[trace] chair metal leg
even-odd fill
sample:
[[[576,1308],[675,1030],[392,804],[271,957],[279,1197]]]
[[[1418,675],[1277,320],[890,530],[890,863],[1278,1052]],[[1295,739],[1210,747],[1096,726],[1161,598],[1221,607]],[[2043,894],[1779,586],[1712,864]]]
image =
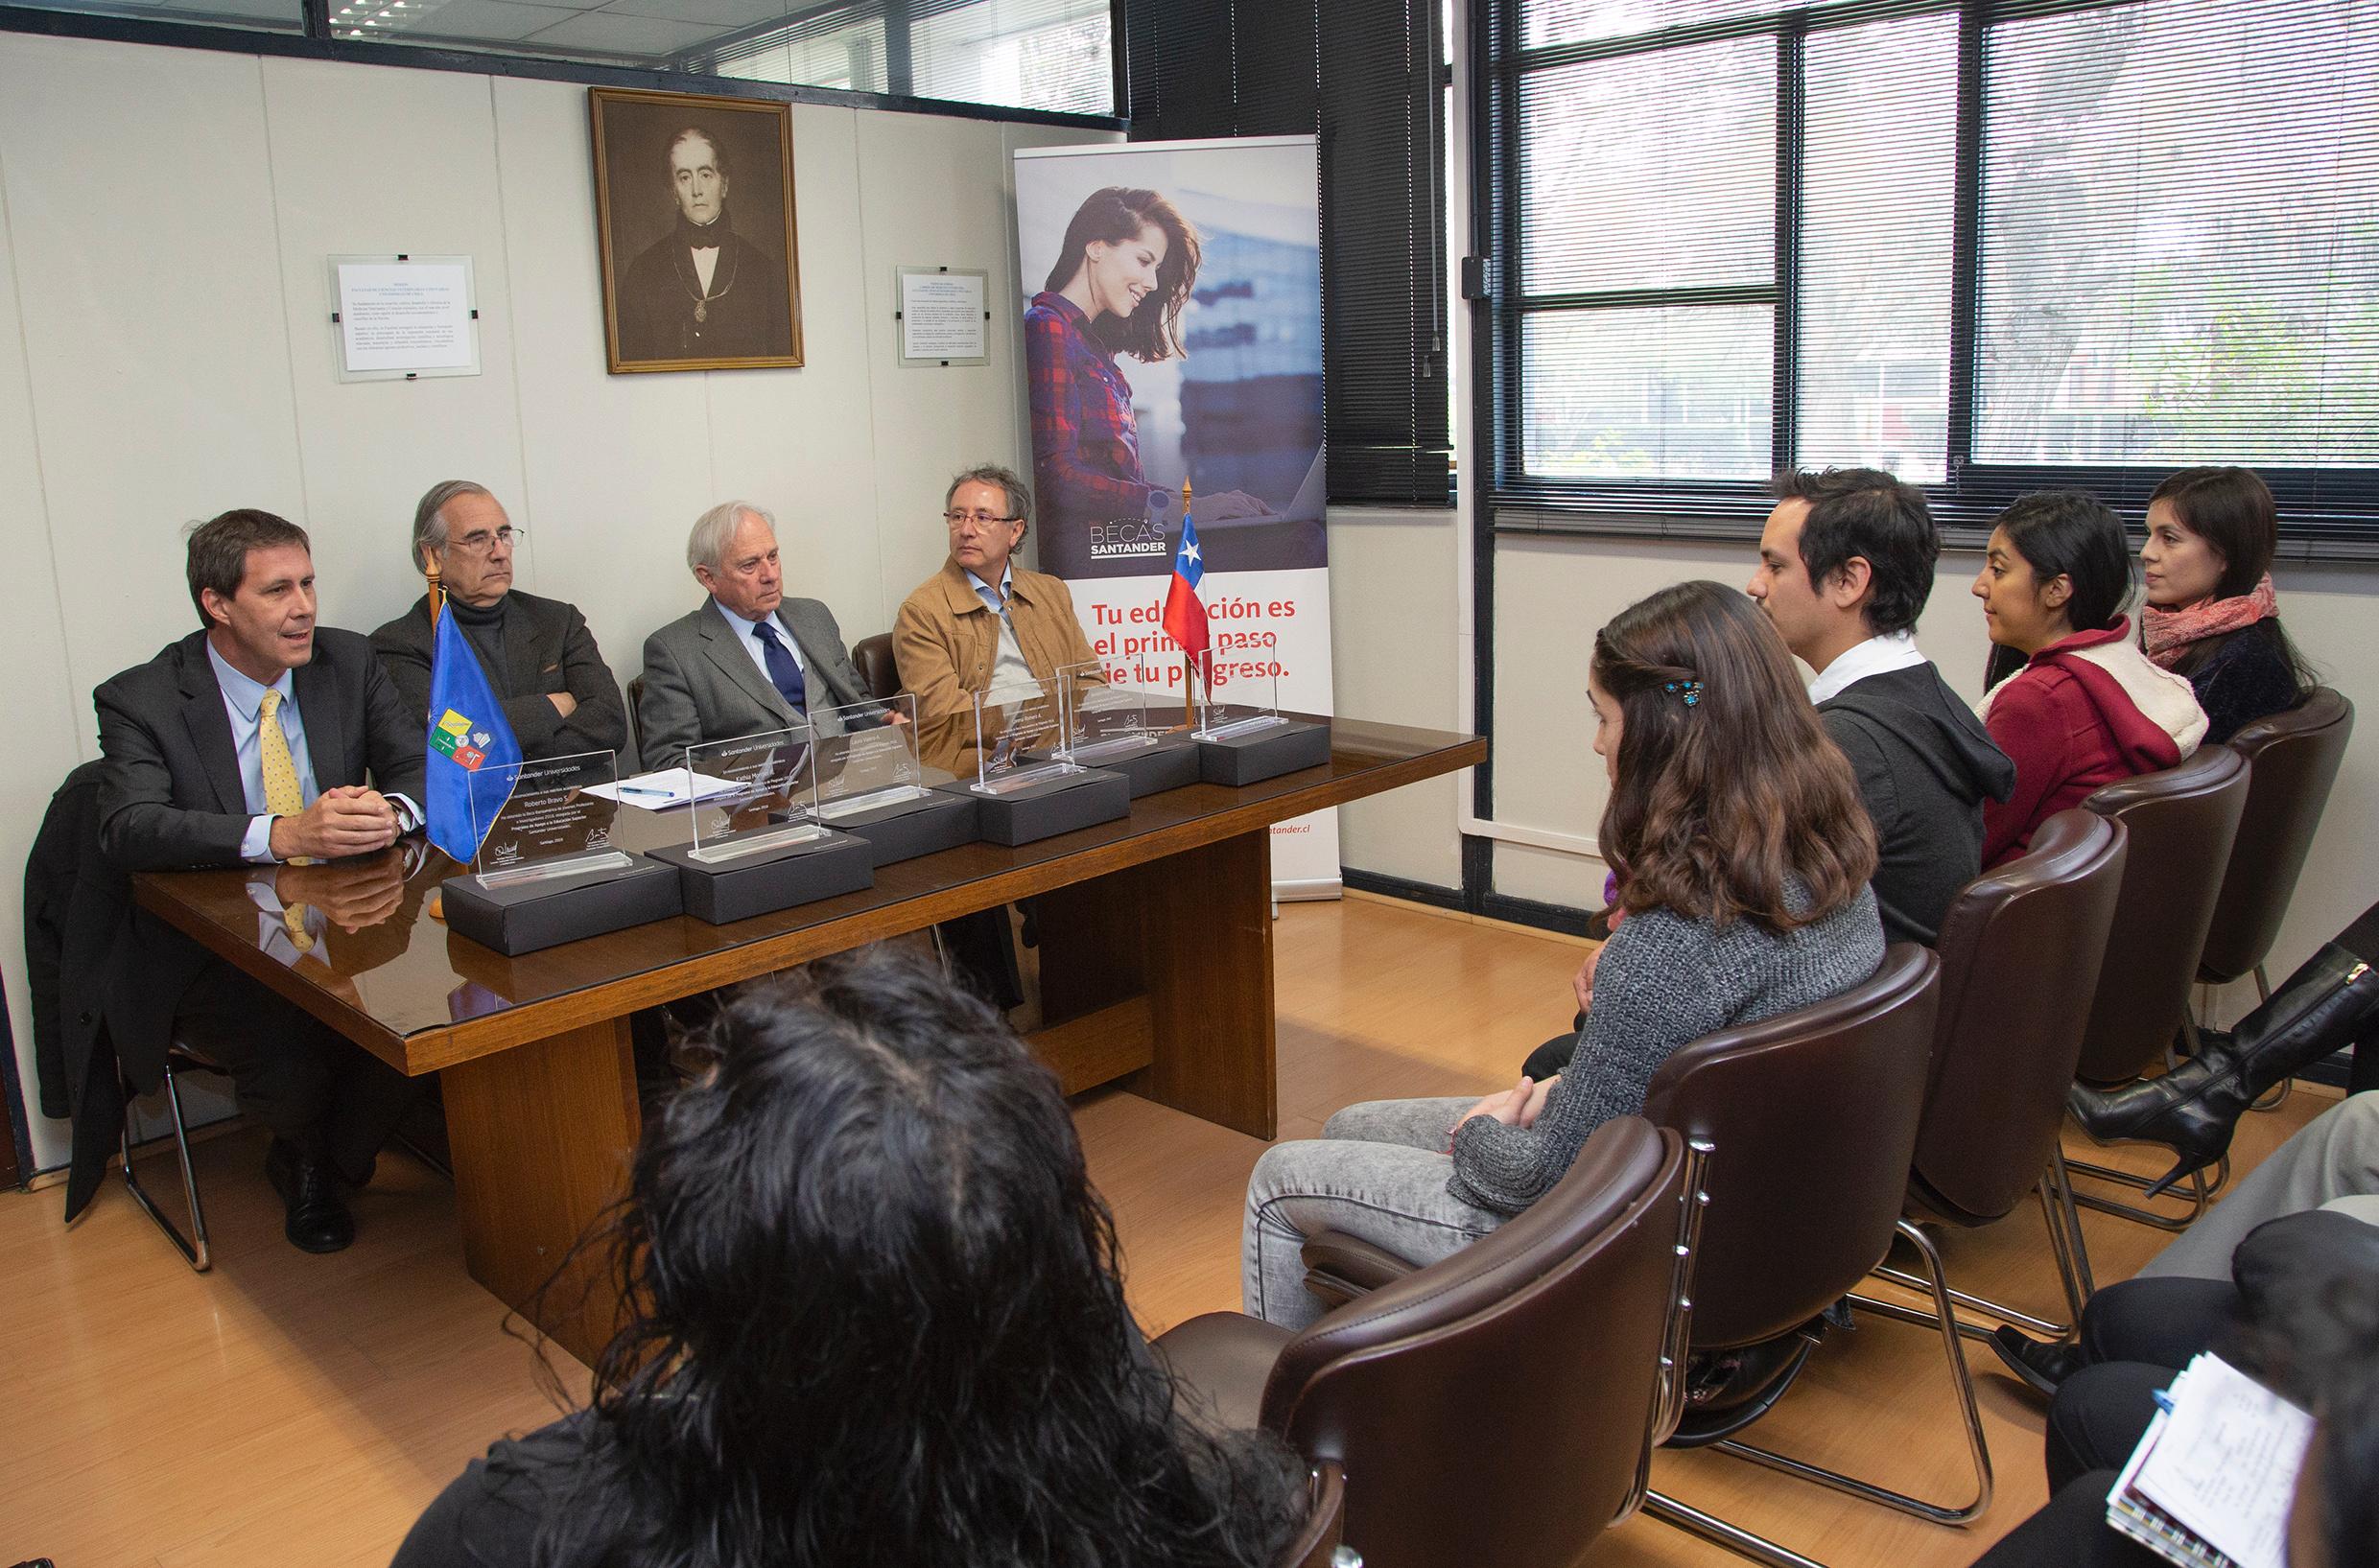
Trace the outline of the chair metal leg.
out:
[[[2052,1162],[2036,1189],[2071,1321],[2059,1324],[1991,1299],[1953,1289],[1949,1293],[1952,1301],[2007,1323],[2059,1341],[2075,1334],[2083,1308],[2095,1290],[2094,1279],[2061,1151],[2053,1151]],[[1933,1315],[1864,1297],[1853,1297],[1854,1302],[1872,1312],[1920,1325],[1931,1325]],[[1932,1288],[1926,1279],[1885,1264],[1872,1274],[1920,1295]],[[1991,1329],[1960,1320],[1958,1332],[1975,1340],[1990,1340]]]
[[[1964,1525],[1987,1510],[1993,1491],[1992,1470],[1973,1388],[1971,1372],[1960,1343],[1961,1329],[1940,1255],[1932,1240],[1914,1225],[1902,1219],[1896,1229],[1916,1247],[1925,1267],[1935,1309],[1931,1319],[1941,1333],[1965,1427],[1978,1487],[1973,1501],[1958,1506],[1931,1503],[1808,1463],[1730,1439],[1713,1446],[1766,1466],[1928,1521],[1947,1525]],[[1864,1298],[1850,1297],[1853,1305],[1869,1305]]]
[[[130,1126],[132,1096],[130,1086],[119,1078],[127,1114],[120,1135],[120,1156],[124,1184],[132,1198],[198,1273],[209,1272],[211,1256],[202,1205],[192,1163],[185,1120],[173,1066],[169,1058],[163,1078],[181,1180],[191,1221],[191,1234],[187,1238],[163,1213],[140,1182],[134,1171]]]
[[[1990,1299],[1953,1289],[1949,1294],[1954,1303],[2053,1339],[2061,1339],[2073,1331],[2070,1324],[2054,1323]],[[1855,1295],[1850,1299],[1861,1309],[1921,1326],[1930,1326],[1936,1322],[1934,1314]],[[1922,1276],[1880,1264],[1872,1275],[1919,1294],[1930,1294],[1930,1285]],[[1990,1338],[1991,1329],[1961,1320],[1957,1322],[1958,1333],[1982,1342]]]
[[[2212,1188],[2205,1182],[2202,1171],[2190,1174],[2189,1210],[2179,1216],[2165,1215],[2143,1207],[2085,1193],[2077,1193],[2074,1201],[2080,1205],[2169,1231],[2184,1230],[2204,1210],[2212,1191],[2221,1184],[2219,1180]],[[2069,1171],[2142,1191],[2154,1183],[2154,1179],[2083,1160],[2066,1161]],[[2221,1166],[2223,1180],[2227,1178],[2227,1156]]]
[[[1644,1500],[1643,1510],[1650,1517],[1773,1568],[1826,1568],[1823,1564],[1658,1491],[1650,1491]]]
[[[2271,995],[2266,970],[2264,964],[2258,963],[2252,970],[2251,974],[2259,995],[2259,1002],[2269,1002]]]
[[[2061,1147],[2052,1147],[2051,1174],[2062,1221],[2061,1235],[2065,1258],[2070,1265],[2070,1277],[2079,1284],[2078,1296],[2069,1296],[2077,1326],[2083,1307],[2095,1293],[2095,1283],[2068,1168]],[[2053,1243],[2060,1239],[2053,1234]]]
[[[1684,1161],[1682,1187],[1683,1195],[1658,1378],[1644,1443],[1634,1482],[1613,1521],[1629,1517],[1649,1501],[1651,1454],[1676,1432],[1686,1405],[1686,1367],[1689,1353],[1692,1275],[1708,1205],[1707,1169],[1714,1145],[1706,1139],[1690,1139]]]

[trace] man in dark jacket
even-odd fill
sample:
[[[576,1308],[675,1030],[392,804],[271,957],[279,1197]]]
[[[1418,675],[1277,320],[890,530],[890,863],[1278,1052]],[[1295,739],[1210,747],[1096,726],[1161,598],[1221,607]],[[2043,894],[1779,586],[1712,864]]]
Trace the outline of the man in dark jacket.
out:
[[[580,613],[571,604],[528,594],[513,588],[513,550],[518,533],[502,505],[486,488],[470,480],[449,480],[433,486],[416,504],[411,551],[416,571],[437,562],[446,605],[480,662],[526,757],[533,760],[623,749],[626,737],[625,711],[620,689]],[[427,719],[435,642],[426,593],[406,614],[378,628],[370,640],[411,715]]]
[[[310,546],[303,529],[263,511],[232,510],[192,531],[187,551],[190,592],[204,627],[101,686],[94,694],[104,762],[97,807],[99,849],[123,873],[200,867],[278,867],[376,854],[422,825],[424,733],[361,635],[318,626]],[[233,1076],[242,1109],[274,1134],[266,1170],[287,1206],[287,1238],[306,1252],[339,1251],[354,1234],[342,1187],[368,1181],[377,1151],[411,1101],[411,1083],[403,1075],[154,917],[136,909],[107,954],[103,1004],[115,1049],[135,1090],[156,1085],[169,1041],[179,1037],[202,1050]],[[320,942],[317,912],[270,868],[249,878],[259,949],[294,963]]]
[[[1934,944],[1949,901],[1979,873],[1983,801],[2009,798],[2016,770],[1968,706],[1957,698],[1916,646],[1913,629],[1932,589],[1940,541],[1921,492],[1876,469],[1830,470],[1780,477],[1748,593],[1764,607],[1791,651],[1817,672],[1809,693],[1828,733],[1850,761],[1876,832],[1880,857],[1873,879],[1887,940]]]

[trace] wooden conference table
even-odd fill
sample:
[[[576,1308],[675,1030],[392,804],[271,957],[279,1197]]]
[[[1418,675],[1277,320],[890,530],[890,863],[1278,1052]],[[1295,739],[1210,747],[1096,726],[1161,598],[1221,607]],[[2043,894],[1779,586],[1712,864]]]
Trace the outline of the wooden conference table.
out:
[[[1268,828],[1273,824],[1484,761],[1487,743],[1476,737],[1339,719],[1329,764],[1239,789],[1200,784],[1138,799],[1128,818],[1015,849],[980,843],[880,868],[873,888],[719,927],[682,916],[511,959],[450,931],[426,912],[427,894],[458,868],[418,842],[336,865],[143,874],[134,879],[139,903],[408,1074],[440,1073],[468,1273],[510,1306],[531,1308],[556,1343],[590,1364],[615,1325],[618,1304],[604,1270],[580,1260],[537,1302],[539,1289],[619,1192],[641,1126],[627,1017],[637,1011],[1027,897],[1036,898],[1045,1015],[1051,1022],[1030,1040],[1071,1093],[1121,1078],[1145,1097],[1260,1138],[1274,1135],[1277,1116]],[[247,882],[270,878],[284,902],[311,902],[331,917],[323,940],[292,964],[268,949]],[[622,810],[614,839],[629,850],[686,841],[685,814]]]

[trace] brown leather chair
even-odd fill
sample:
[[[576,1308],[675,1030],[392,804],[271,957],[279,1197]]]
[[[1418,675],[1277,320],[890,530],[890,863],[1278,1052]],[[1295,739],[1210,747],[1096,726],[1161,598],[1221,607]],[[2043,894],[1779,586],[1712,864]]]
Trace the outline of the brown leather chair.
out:
[[[2126,1082],[2173,1058],[2175,1041],[2196,1037],[2188,1003],[2251,783],[2247,760],[2226,745],[2205,745],[2178,766],[2104,786],[2083,801],[2084,807],[2125,823],[2129,837],[2123,880],[2084,1036],[2077,1078],[2093,1086]],[[2183,1229],[2202,1211],[2213,1187],[2193,1172],[2186,1210],[2173,1216],[2085,1192],[2076,1198],[2084,1205],[2169,1230]],[[2107,1165],[2069,1159],[2068,1171],[2139,1191],[2151,1182]]]
[[[1704,1037],[1672,1053],[1648,1088],[1644,1115],[1709,1148],[1708,1210],[1693,1291],[1691,1350],[1700,1355],[1760,1346],[1802,1329],[1853,1292],[1900,1238],[1915,1249],[1924,1267],[1976,1473],[1977,1495],[1964,1506],[1931,1503],[1731,1439],[1714,1445],[1729,1453],[1934,1522],[1966,1523],[1987,1509],[1992,1486],[1990,1462],[1946,1282],[1932,1241],[1902,1217],[1936,1033],[1941,961],[1930,948],[1897,943],[1868,980],[1825,1002]],[[1781,1547],[1655,1492],[1646,1511],[1725,1546],[1774,1560]]]
[[[1924,1104],[1908,1185],[1910,1207],[1965,1229],[1993,1224],[2037,1193],[2073,1318],[2092,1289],[2089,1269],[2059,1151],[2065,1098],[2079,1055],[2087,999],[2093,996],[2125,866],[2127,831],[2121,821],[2076,808],[2055,813],[2036,831],[2027,852],[1967,883],[1945,912],[1937,948],[1942,963],[1941,996]],[[2012,1322],[2060,1338],[2072,1328],[1958,1292],[1953,1299]],[[1896,1282],[1921,1290],[1925,1282],[1897,1270],[1882,1271]]]
[[[2245,725],[2226,743],[2252,766],[2246,802],[2199,964],[2197,978],[2202,984],[2227,984],[2252,973],[2260,995],[2270,996],[2264,965],[2274,943],[2349,741],[2354,720],[2353,705],[2332,689],[2317,687],[2297,708]]]
[[[2078,1074],[2098,1085],[2129,1081],[2161,1061],[2188,1022],[2187,1005],[2249,791],[2249,770],[2244,758],[2225,745],[2207,745],[2172,769],[2146,774],[2101,787],[2083,802],[2085,808],[2126,824],[2129,846],[2122,886],[2084,1038]]]
[[[1681,1136],[1627,1116],[1596,1130],[1561,1183],[1525,1212],[1451,1256],[1406,1275],[1295,1333],[1231,1312],[1190,1319],[1155,1342],[1200,1419],[1273,1431],[1308,1459],[1341,1463],[1348,1474],[1346,1537],[1375,1568],[1478,1562],[1512,1568],[1576,1564],[1605,1528],[1631,1512],[1645,1493],[1651,1443],[1673,1422],[1678,1381],[1668,1374],[1683,1340],[1682,1299],[1699,1205],[1682,1203],[1694,1164]]]
[[[901,691],[901,680],[893,650],[893,640],[889,634],[878,634],[861,640],[851,649],[854,665],[877,701],[888,701]]]

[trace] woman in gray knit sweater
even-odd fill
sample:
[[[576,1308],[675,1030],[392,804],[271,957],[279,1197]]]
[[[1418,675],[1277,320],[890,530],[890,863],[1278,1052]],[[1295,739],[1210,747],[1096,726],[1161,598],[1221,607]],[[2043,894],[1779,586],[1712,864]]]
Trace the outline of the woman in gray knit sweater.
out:
[[[1561,1075],[1485,1097],[1366,1102],[1333,1114],[1319,1139],[1277,1144],[1252,1173],[1243,1229],[1244,1310],[1294,1329],[1323,1311],[1302,1285],[1304,1239],[1328,1229],[1350,1232],[1419,1264],[1436,1260],[1482,1235],[1550,1190],[1604,1120],[1641,1112],[1650,1081],[1673,1050],[1703,1035],[1826,999],[1871,975],[1885,947],[1870,880],[1875,843],[1849,764],[1825,734],[1774,628],[1744,595],[1707,580],[1665,589],[1630,607],[1597,634],[1588,682],[1612,788],[1598,841],[1620,875],[1620,920],[1592,971],[1591,1002],[1572,1063]]]

